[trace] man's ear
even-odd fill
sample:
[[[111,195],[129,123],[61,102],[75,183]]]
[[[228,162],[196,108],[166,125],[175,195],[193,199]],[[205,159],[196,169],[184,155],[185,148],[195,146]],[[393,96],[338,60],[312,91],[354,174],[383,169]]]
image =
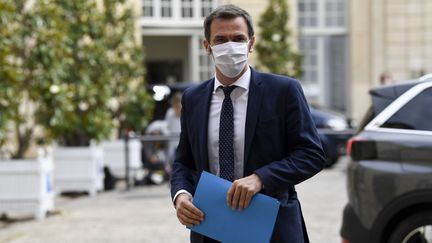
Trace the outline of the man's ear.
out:
[[[254,36],[250,39],[249,44],[249,53],[252,53],[254,51],[254,47],[256,39],[256,37]]]
[[[206,51],[208,55],[211,55],[211,51],[210,44],[205,38],[202,42],[203,46]]]

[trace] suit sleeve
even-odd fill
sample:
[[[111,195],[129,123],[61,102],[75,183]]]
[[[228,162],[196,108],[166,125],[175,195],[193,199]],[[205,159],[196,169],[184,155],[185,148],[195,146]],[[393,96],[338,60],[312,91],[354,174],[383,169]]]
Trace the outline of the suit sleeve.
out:
[[[286,103],[286,112],[284,124],[286,133],[284,134],[287,147],[287,156],[281,160],[272,162],[258,169],[254,172],[262,179],[265,190],[270,193],[276,193],[287,189],[288,187],[293,186],[311,177],[323,169],[325,163],[324,154],[319,137],[317,133],[315,125],[310,114],[309,108],[301,87],[298,81],[294,81],[291,85]]]
[[[182,99],[181,126],[181,131],[180,135],[179,144],[176,151],[176,155],[173,164],[173,169],[171,177],[171,195],[173,199],[176,194],[179,190],[185,190],[193,194],[195,190],[195,183],[197,175],[195,165],[192,154],[188,133],[187,122],[187,101],[187,96],[185,92]]]

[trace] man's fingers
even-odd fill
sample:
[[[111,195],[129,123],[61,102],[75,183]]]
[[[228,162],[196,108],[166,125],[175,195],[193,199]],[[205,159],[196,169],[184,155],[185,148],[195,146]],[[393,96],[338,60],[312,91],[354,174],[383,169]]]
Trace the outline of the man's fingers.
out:
[[[242,191],[241,189],[239,200],[239,205],[238,207],[240,211],[245,209],[246,208],[245,203],[247,195],[247,190],[243,189]]]
[[[180,213],[177,215],[179,219],[182,224],[188,227],[192,227],[191,226],[200,224],[200,221],[192,219],[193,218],[190,218],[183,214]]]
[[[249,176],[235,181],[234,181],[228,191],[227,196],[227,205],[234,209],[238,209],[241,210],[246,209],[249,205],[253,197],[261,188],[262,182],[260,178],[257,175],[253,174]]]
[[[203,212],[193,205],[194,204],[190,202],[190,203],[187,204],[187,210],[189,211],[200,218],[202,220],[204,216]]]
[[[185,210],[189,213],[195,216],[192,217],[197,217],[197,219],[201,219],[205,216],[204,215],[199,209],[195,207],[191,201],[187,200],[180,202],[178,209],[179,210]]]
[[[204,214],[197,208],[192,204],[191,199],[192,198],[186,198],[182,197],[184,198],[179,199],[176,209],[177,216],[181,224],[182,224],[188,227],[192,227],[194,225],[200,224],[204,217]]]
[[[238,207],[240,196],[242,189],[238,184],[239,183],[235,182],[233,183],[234,189],[234,193],[231,200],[231,206],[233,209],[237,209]]]
[[[194,220],[190,220],[189,218],[179,215],[181,216],[177,216],[181,224],[185,226],[190,228],[196,224],[198,224],[193,221]]]
[[[239,210],[243,210],[247,208],[249,205],[252,199],[252,198],[255,194],[254,190],[252,188],[248,187],[243,187],[241,191],[241,194],[239,202]]]
[[[252,199],[252,197],[256,194],[252,191],[248,191],[246,194],[245,199],[244,209],[248,208],[249,205]]]
[[[183,215],[187,216],[189,218],[200,221],[203,219],[203,215],[198,213],[196,213],[196,211],[190,209],[192,208],[183,207],[184,208],[179,208],[179,210],[178,211]]]
[[[228,206],[231,207],[232,205],[232,199],[234,194],[235,188],[234,184],[232,184],[227,193],[227,197],[226,201]]]

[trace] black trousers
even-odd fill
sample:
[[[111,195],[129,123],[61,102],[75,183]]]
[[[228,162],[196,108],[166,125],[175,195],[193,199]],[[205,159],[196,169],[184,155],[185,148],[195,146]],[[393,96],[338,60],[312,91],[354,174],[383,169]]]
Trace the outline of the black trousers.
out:
[[[193,243],[220,243],[220,242],[207,237],[197,233],[193,232],[191,232],[190,238],[190,242]]]

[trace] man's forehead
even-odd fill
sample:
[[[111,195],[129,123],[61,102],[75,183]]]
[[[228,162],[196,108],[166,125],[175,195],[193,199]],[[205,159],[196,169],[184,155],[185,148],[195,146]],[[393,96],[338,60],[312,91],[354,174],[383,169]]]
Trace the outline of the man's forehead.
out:
[[[233,35],[237,36],[244,35],[248,36],[248,27],[243,17],[240,16],[238,17],[228,19],[224,19],[220,18],[214,19],[210,27],[212,37],[220,36]]]
[[[228,32],[228,31],[226,32],[220,32],[216,33],[213,35],[211,36],[214,38],[230,36],[233,37],[248,37],[247,33],[240,31],[232,32]]]

